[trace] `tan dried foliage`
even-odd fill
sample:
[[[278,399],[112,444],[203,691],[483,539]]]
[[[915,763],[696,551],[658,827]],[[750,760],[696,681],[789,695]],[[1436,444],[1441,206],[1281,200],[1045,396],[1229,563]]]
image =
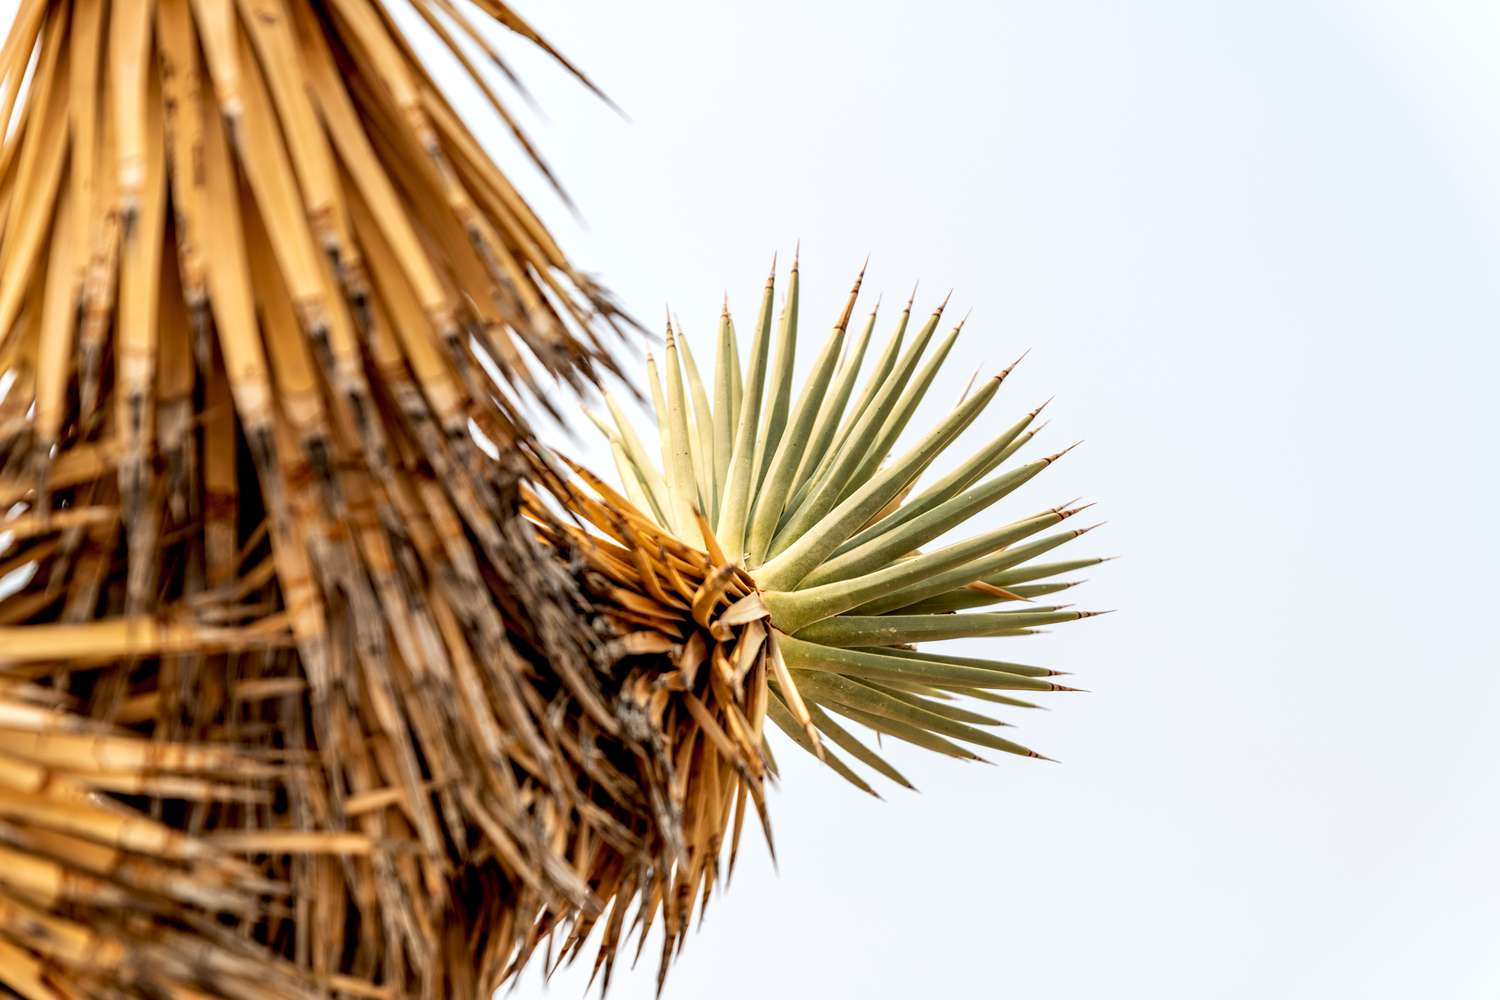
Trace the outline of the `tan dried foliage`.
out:
[[[643,653],[669,678],[681,671],[594,612],[568,530],[537,510],[549,547],[520,515],[520,481],[562,489],[524,417],[557,383],[586,387],[610,366],[603,342],[623,320],[604,292],[570,265],[527,203],[443,96],[384,3],[373,0],[23,0],[0,60],[0,366],[9,382],[0,406],[0,493],[11,507],[2,572],[14,575],[0,606],[0,984],[24,997],[485,997],[562,927],[571,948],[601,919],[612,957],[627,901],[642,894],[680,941],[691,890],[712,882],[700,806],[686,804],[705,781],[715,808],[761,766],[753,750],[734,762],[694,727],[727,717],[642,673]],[[492,34],[551,48],[498,0],[417,0],[412,7],[514,127],[489,78],[510,74]]]

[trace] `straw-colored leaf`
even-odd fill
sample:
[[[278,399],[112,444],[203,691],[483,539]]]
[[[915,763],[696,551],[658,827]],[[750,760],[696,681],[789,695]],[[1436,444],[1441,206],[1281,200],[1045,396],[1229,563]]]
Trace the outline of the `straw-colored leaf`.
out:
[[[681,647],[673,622],[638,600],[606,619],[595,602],[622,577],[663,597],[702,586],[678,545],[632,554],[563,552],[559,509],[576,492],[531,430],[532,412],[567,408],[547,377],[583,391],[612,369],[612,333],[629,323],[607,293],[566,258],[531,205],[437,87],[424,55],[469,75],[531,164],[543,164],[508,109],[507,40],[557,52],[501,1],[412,0],[406,15],[377,0],[22,0],[0,55],[0,427],[8,589],[0,605],[0,993],[51,997],[385,998],[486,997],[547,941],[617,897],[629,904],[687,851],[706,859],[705,825],[684,826],[683,799],[732,797],[739,773],[759,775],[764,653],[750,654],[740,677],[698,664],[725,692],[704,702],[726,740],[682,779],[649,750],[707,752],[679,710],[658,714],[631,659]],[[654,518],[670,511],[665,481],[622,428],[615,443],[633,500]],[[705,621],[752,590],[732,571],[703,599]],[[546,530],[517,511],[523,482],[553,498]],[[689,362],[684,422],[704,429],[712,419]],[[714,461],[700,429],[690,474]],[[623,515],[602,519],[629,539],[644,534]]]

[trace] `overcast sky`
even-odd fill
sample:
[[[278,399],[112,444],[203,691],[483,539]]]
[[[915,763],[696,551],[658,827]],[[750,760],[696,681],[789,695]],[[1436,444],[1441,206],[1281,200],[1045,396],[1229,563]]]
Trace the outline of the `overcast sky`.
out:
[[[1086,444],[1007,504],[1015,517],[1083,493],[1110,519],[1088,548],[1125,557],[1098,569],[1078,600],[1122,613],[984,650],[1070,669],[1092,694],[1053,697],[1053,711],[1011,718],[1058,765],[1003,759],[990,768],[895,751],[921,792],[868,801],[788,748],[773,805],[781,871],[753,849],[668,980],[671,1000],[858,997],[1490,998],[1500,991],[1500,710],[1496,345],[1500,319],[1500,15],[1491,3],[1255,2],[566,2],[522,7],[629,111],[627,124],[530,59],[524,61],[547,116],[537,135],[582,209],[586,232],[549,208],[569,247],[654,326],[668,301],[698,337],[711,330],[722,291],[748,311],[772,253],[802,239],[805,328],[821,329],[865,253],[873,254],[868,287],[899,298],[920,278],[925,303],[948,289],[974,315],[939,390],[950,401],[974,369],[994,370],[1028,346],[1033,352],[992,408],[996,427],[1055,392],[1049,442]],[[651,997],[649,957],[611,995]],[[545,997],[578,997],[587,974],[557,976]],[[544,995],[529,975],[518,995]]]
[[[1056,392],[1048,443],[1086,443],[1002,510],[1015,517],[1084,494],[1110,519],[1087,548],[1124,557],[1097,570],[1077,600],[1121,613],[983,650],[1072,670],[1090,694],[1053,697],[1051,713],[1018,713],[1022,736],[1061,764],[1006,759],[987,767],[894,751],[922,792],[869,801],[788,748],[773,804],[781,871],[755,848],[689,943],[666,988],[671,1000],[827,997],[1493,998],[1500,989],[1500,723],[1496,332],[1500,327],[1500,12],[1490,3],[1258,2],[567,2],[522,7],[630,112],[624,123],[533,59],[521,59],[547,116],[536,134],[582,210],[586,231],[539,196],[572,251],[655,328],[667,302],[700,339],[711,330],[723,290],[747,312],[773,254],[802,239],[804,329],[824,329],[863,255],[873,254],[868,287],[898,299],[920,278],[924,304],[954,286],[956,305],[975,312],[938,391],[949,402],[976,368],[989,372],[1033,349],[990,412],[997,427]],[[574,998],[587,972],[523,980],[518,995]],[[650,957],[610,995],[651,997]]]
[[[544,110],[534,133],[579,205],[586,227],[529,184],[568,249],[654,327],[667,302],[702,341],[727,289],[745,325],[771,255],[802,240],[804,330],[824,327],[866,252],[873,256],[866,288],[900,299],[919,278],[925,306],[949,288],[972,318],[920,424],[959,393],[975,368],[990,373],[1031,347],[975,440],[1055,393],[1047,444],[1086,443],[993,515],[1017,517],[1083,494],[1110,520],[1079,550],[1124,557],[1095,571],[1079,602],[1121,612],[1035,638],[980,642],[984,652],[1069,669],[1091,694],[1053,697],[1050,712],[1012,713],[1023,739],[1062,763],[1004,759],[988,767],[892,750],[921,791],[868,800],[788,746],[773,803],[780,872],[753,839],[727,896],[716,899],[667,983],[668,1000],[989,998],[1486,998],[1500,994],[1499,412],[1494,385],[1500,360],[1500,9],[1491,3],[1302,0],[798,2],[791,0],[519,0],[521,10],[594,76],[632,116],[616,118],[554,69],[510,46]],[[573,1000],[587,981],[587,969],[521,980],[516,996]],[[611,991],[622,1000],[653,996],[651,956]],[[454,92],[481,131],[496,130],[469,89]],[[607,458],[592,437],[574,449],[602,469]]]

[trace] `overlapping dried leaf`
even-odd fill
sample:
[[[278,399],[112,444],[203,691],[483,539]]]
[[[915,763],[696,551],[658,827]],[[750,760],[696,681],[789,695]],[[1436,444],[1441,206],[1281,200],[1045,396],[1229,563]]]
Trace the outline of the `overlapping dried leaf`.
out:
[[[535,215],[439,92],[383,2],[364,0],[23,0],[0,59],[0,333],[0,492],[9,508],[0,627],[0,850],[0,985],[27,997],[484,997],[565,922],[598,920],[614,896],[652,890],[696,839],[683,837],[669,749],[640,678],[615,667],[614,631],[580,592],[570,554],[542,546],[520,515],[519,480],[557,485],[522,416],[554,381],[589,384],[609,361],[595,335],[618,319],[606,295],[567,263]],[[490,91],[470,52],[506,71],[473,8],[451,0],[417,0],[414,9]],[[502,3],[479,0],[477,10],[534,43],[546,45]]]
[[[581,580],[611,628],[603,656],[623,685],[622,705],[631,735],[646,748],[652,771],[646,776],[659,831],[669,832],[666,854],[621,857],[605,897],[613,900],[601,937],[595,971],[603,968],[606,989],[616,952],[631,931],[638,935],[637,955],[659,914],[664,931],[657,982],[664,981],[672,956],[683,946],[693,912],[706,906],[720,874],[721,856],[728,847],[728,871],[733,869],[748,807],[754,807],[769,845],[772,840],[763,787],[771,762],[764,738],[767,713],[773,709],[767,681],[778,669],[765,606],[750,576],[724,557],[706,523],[699,517],[701,549],[684,543],[661,529],[598,479],[577,465],[573,469],[595,495],[563,494],[571,519],[558,521],[539,498],[529,495],[527,509],[546,545],[574,553],[585,568]],[[597,920],[586,916],[571,927],[561,958],[580,950]],[[637,907],[629,927],[624,922],[633,903]]]

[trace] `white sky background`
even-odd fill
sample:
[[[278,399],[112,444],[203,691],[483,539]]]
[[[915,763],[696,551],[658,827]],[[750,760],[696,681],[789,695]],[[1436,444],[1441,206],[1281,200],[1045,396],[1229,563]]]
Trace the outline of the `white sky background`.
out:
[[[1500,15],[1490,3],[1258,2],[1049,3],[531,0],[521,8],[631,113],[627,124],[511,44],[548,117],[533,130],[588,220],[584,230],[534,183],[528,187],[569,248],[654,329],[668,301],[704,347],[726,287],[745,329],[771,254],[802,238],[804,343],[827,328],[862,257],[873,254],[867,287],[894,305],[920,277],[924,307],[949,288],[973,317],[915,430],[931,422],[978,367],[988,374],[1031,347],[975,441],[1056,392],[1043,447],[1087,443],[992,514],[1010,519],[1084,494],[1110,522],[1070,554],[1120,553],[1071,599],[1121,613],[1030,639],[988,640],[986,652],[1070,669],[1092,694],[1052,696],[1052,713],[1011,713],[1022,739],[1063,763],[1003,759],[990,768],[894,749],[920,791],[869,801],[787,745],[773,802],[780,874],[751,835],[732,889],[714,902],[667,983],[669,1000],[956,997],[1492,998],[1500,989],[1500,692],[1494,606],[1500,598],[1495,377],[1500,309]],[[568,999],[583,993],[588,969],[522,980],[516,995]],[[654,955],[611,991],[623,1000],[653,996]],[[469,89],[454,93],[482,131],[495,127]],[[608,458],[591,435],[581,454],[602,469]]]
[[[1085,494],[1111,522],[1072,554],[1121,553],[1068,598],[1121,612],[1031,639],[987,640],[987,652],[1071,669],[1092,694],[1053,696],[1051,713],[1012,713],[1022,738],[1063,763],[1003,759],[988,768],[896,749],[898,763],[923,791],[867,800],[788,746],[773,806],[781,872],[755,847],[668,979],[670,1000],[827,997],[1493,998],[1500,989],[1500,697],[1494,604],[1500,597],[1495,379],[1500,321],[1500,15],[1490,3],[971,3],[563,2],[522,8],[630,112],[627,125],[530,58],[523,63],[549,118],[536,134],[588,219],[586,233],[553,209],[567,245],[657,331],[667,301],[704,347],[726,287],[746,328],[771,254],[802,238],[805,337],[822,335],[866,251],[873,255],[867,287],[899,302],[918,277],[927,307],[950,286],[973,317],[920,423],[933,421],[977,367],[992,373],[1030,346],[977,440],[1054,393],[1046,444],[1087,443],[1004,505],[1007,520]],[[653,995],[654,955],[610,991],[629,1000]],[[587,969],[561,973],[544,996],[579,996]],[[533,973],[517,995],[544,995]]]

